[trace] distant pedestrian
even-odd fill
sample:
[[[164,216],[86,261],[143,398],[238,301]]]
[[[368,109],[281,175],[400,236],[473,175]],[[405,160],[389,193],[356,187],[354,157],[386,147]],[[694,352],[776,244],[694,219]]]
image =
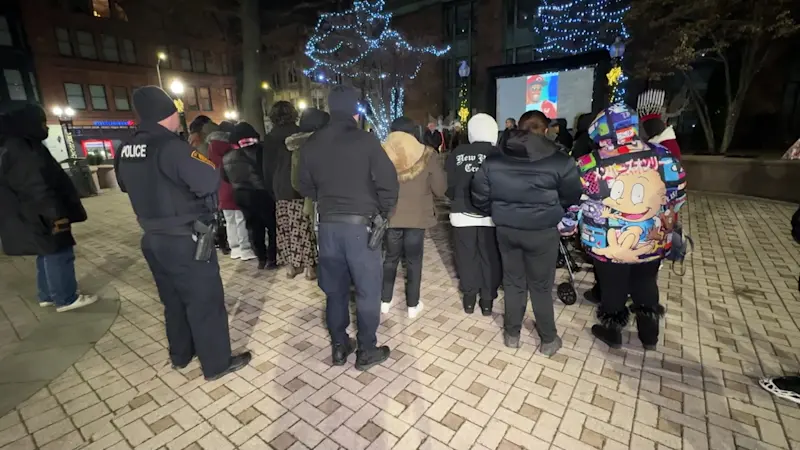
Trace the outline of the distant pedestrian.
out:
[[[438,152],[442,152],[444,149],[444,139],[442,134],[437,128],[437,124],[434,122],[430,122],[427,126],[424,136],[423,143],[431,147]]]
[[[399,193],[396,206],[391,218],[385,238],[386,255],[383,264],[382,313],[389,313],[398,265],[401,259],[405,267],[406,278],[405,289],[407,312],[409,318],[414,318],[422,311],[423,305],[420,299],[425,230],[437,224],[434,197],[443,197],[447,187],[445,173],[434,149],[419,142],[416,137],[393,126],[392,131],[383,145],[386,152],[396,169],[399,182]]]
[[[252,250],[247,226],[244,214],[235,202],[233,187],[230,182],[223,177],[218,192],[219,208],[224,215],[226,227],[226,235],[232,259],[240,259],[247,260],[257,258]],[[231,134],[234,130],[234,125],[227,121],[221,123],[218,127],[214,127],[212,121],[203,128],[207,133],[206,141],[209,147],[209,158],[218,167],[223,167],[224,156],[233,149],[229,141]],[[260,167],[256,168],[260,174]]]
[[[291,279],[303,272],[303,267],[295,267],[292,263],[291,245],[298,245],[293,241],[298,230],[304,227],[303,216],[303,197],[296,191],[291,182],[292,172],[291,167],[292,155],[286,146],[286,139],[290,136],[298,133],[298,112],[292,104],[286,101],[279,101],[272,108],[270,112],[270,118],[274,126],[272,130],[266,137],[264,142],[265,156],[273,168],[273,175],[272,186],[276,202],[277,240],[277,264],[286,266],[286,276]]]
[[[98,300],[96,296],[79,294],[76,278],[74,247],[76,243],[71,230],[72,224],[86,221],[87,216],[73,183],[42,142],[48,135],[45,112],[38,106],[28,105],[0,117],[0,212],[0,238],[4,253],[11,256],[36,255],[37,286],[39,305],[43,307],[55,307],[57,312],[64,312],[89,305]]]
[[[206,381],[216,380],[249,364],[252,354],[248,351],[232,356],[223,287],[216,252],[202,244],[214,241],[209,228],[217,207],[214,198],[220,184],[220,173],[214,163],[177,136],[180,121],[176,108],[168,94],[156,86],[146,86],[133,91],[133,104],[140,121],[133,137],[121,145],[115,160],[116,175],[120,189],[128,194],[139,225],[143,230],[142,251],[154,278],[164,309],[166,330],[173,369],[184,369],[197,354]]]
[[[295,207],[300,206],[302,213],[300,217],[296,219],[296,225],[290,229],[290,244],[288,248],[288,261],[292,268],[292,272],[305,269],[305,278],[309,280],[316,279],[316,268],[318,260],[316,237],[313,227],[313,202],[309,197],[301,200],[291,200]],[[299,189],[299,164],[304,145],[312,138],[315,132],[326,125],[331,117],[326,112],[313,108],[308,108],[302,112],[299,124],[299,133],[292,135],[286,139],[286,147],[291,153],[291,180],[292,186],[295,190]]]
[[[236,205],[240,208],[245,220],[252,249],[258,261],[258,269],[277,269],[276,229],[274,219],[274,202],[262,170],[264,154],[259,134],[251,125],[245,122],[238,122],[229,138],[233,150],[223,157],[223,180],[229,181],[233,188],[233,195]],[[243,253],[242,260],[254,259],[250,253]]]
[[[475,175],[471,184],[473,204],[485,214],[490,214],[497,228],[497,239],[502,260],[504,293],[505,297],[504,340],[506,346],[517,349],[520,345],[520,335],[529,291],[541,345],[540,350],[545,356],[551,356],[559,350],[562,344],[556,330],[552,295],[559,240],[557,227],[567,208],[580,200],[581,186],[575,162],[554,143],[544,136],[550,121],[541,111],[530,111],[521,117],[518,130],[505,131],[502,151],[488,156]]]
[[[208,146],[206,139],[207,134],[204,131],[204,127],[209,123],[213,123],[209,117],[204,115],[199,115],[189,124],[189,132],[188,141],[190,146],[205,156],[208,156]]]
[[[334,365],[344,365],[349,354],[355,351],[355,342],[348,337],[347,330],[350,320],[349,302],[351,284],[355,285],[358,328],[358,350],[355,368],[365,370],[389,358],[389,346],[378,347],[376,334],[380,319],[380,304],[382,269],[380,248],[369,247],[373,218],[379,214],[387,219],[396,206],[399,187],[396,170],[376,137],[358,127],[359,94],[353,89],[345,86],[333,86],[328,101],[331,116],[329,124],[315,133],[314,137],[306,143],[301,154],[299,177],[299,192],[317,202],[319,215],[319,285],[326,295],[326,319],[332,342],[332,360]]]
[[[491,316],[493,305],[502,277],[500,256],[497,245],[495,227],[491,217],[473,206],[470,189],[472,179],[487,157],[497,151],[497,124],[494,118],[486,114],[477,114],[468,121],[469,143],[465,143],[455,148],[448,156],[445,166],[447,174],[448,187],[447,194],[451,201],[450,222],[453,229],[454,255],[464,311],[468,314],[472,314],[480,295],[479,305],[484,316]]]

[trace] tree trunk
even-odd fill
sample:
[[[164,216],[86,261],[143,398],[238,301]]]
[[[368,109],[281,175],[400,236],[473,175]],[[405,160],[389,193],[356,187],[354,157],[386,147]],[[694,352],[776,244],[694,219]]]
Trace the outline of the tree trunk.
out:
[[[719,151],[721,153],[726,153],[731,143],[734,136],[736,126],[741,112],[743,100],[743,96],[737,96],[729,106],[726,114],[724,130],[722,140],[720,144]]]
[[[243,79],[242,106],[242,120],[250,124],[263,137],[265,133],[262,105],[260,70],[261,56],[259,0],[241,0]]]

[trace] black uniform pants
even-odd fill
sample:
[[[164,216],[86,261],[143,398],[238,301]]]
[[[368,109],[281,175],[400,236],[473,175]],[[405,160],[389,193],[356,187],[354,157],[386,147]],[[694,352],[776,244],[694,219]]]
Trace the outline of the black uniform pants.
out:
[[[558,252],[559,234],[556,228],[541,230],[522,230],[503,227],[497,227],[497,240],[502,260],[505,307],[504,327],[506,333],[512,336],[519,336],[526,308],[527,296],[529,290],[537,330],[542,341],[546,343],[552,342],[557,336],[552,295]]]
[[[326,318],[332,344],[345,344],[348,340],[347,329],[350,323],[349,301],[351,293],[350,286],[355,285],[356,297],[357,337],[359,350],[369,350],[375,348],[377,341],[376,334],[380,319],[380,302],[382,269],[380,249],[372,250],[368,247],[369,233],[366,225],[320,222],[319,227],[319,272],[318,285],[326,293]]]
[[[459,282],[459,288],[467,301],[473,306],[478,294],[480,294],[480,307],[491,309],[499,286],[502,280],[502,271],[496,236],[495,227],[472,226],[472,227],[453,227],[454,256]]]
[[[230,363],[231,351],[227,313],[225,308],[223,287],[215,251],[209,261],[194,261],[195,242],[190,235],[182,236],[146,233],[141,240],[142,251],[153,275],[164,308],[170,357],[174,365],[186,365],[196,354],[200,361],[203,373],[206,377],[217,375],[227,369]]]
[[[423,259],[425,230],[420,228],[391,228],[386,231],[384,243],[386,252],[383,264],[383,284],[381,297],[383,302],[391,302],[397,270],[401,257],[406,270],[406,283],[405,287],[406,303],[408,307],[415,307],[419,304]]]
[[[277,244],[276,205],[275,201],[267,191],[259,190],[235,190],[234,195],[234,200],[241,209],[245,219],[252,247],[259,261],[263,262],[268,261],[274,263],[277,259]],[[268,238],[268,245],[264,237]]]

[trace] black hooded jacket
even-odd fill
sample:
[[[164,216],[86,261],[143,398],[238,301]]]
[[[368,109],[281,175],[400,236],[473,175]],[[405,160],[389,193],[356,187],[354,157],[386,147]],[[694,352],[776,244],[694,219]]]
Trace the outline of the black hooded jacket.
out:
[[[76,190],[69,177],[42,142],[47,136],[44,113],[38,106],[28,105],[19,110],[0,117],[0,239],[5,253],[9,255],[48,255],[75,245],[69,224],[86,221],[87,216]]]
[[[290,136],[297,133],[299,129],[297,125],[292,124],[283,126],[275,126],[272,130],[265,138],[263,143],[264,151],[265,182],[270,183],[276,200],[291,200],[303,198],[296,192],[291,183],[291,154],[285,144],[285,140]]]
[[[578,203],[582,192],[581,184],[576,164],[569,156],[559,150],[557,145],[543,136],[520,130],[511,130],[500,152],[489,155],[474,176],[471,185],[473,205],[485,214],[491,215],[495,225],[524,230],[541,230],[555,227],[561,220],[567,207]]]

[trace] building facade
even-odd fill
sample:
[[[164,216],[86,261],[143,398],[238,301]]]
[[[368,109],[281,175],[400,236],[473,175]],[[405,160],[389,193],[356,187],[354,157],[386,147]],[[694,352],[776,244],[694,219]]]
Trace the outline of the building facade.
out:
[[[0,2],[0,109],[11,109],[20,104],[39,101],[39,93],[33,58],[23,27],[21,11],[16,2]]]
[[[230,51],[222,33],[217,33],[214,23],[202,23],[198,17],[191,26],[148,10],[142,2],[121,2],[110,0],[26,0],[20,2],[22,21],[34,61],[41,102],[48,114],[49,123],[58,124],[60,119],[51,113],[55,106],[72,108],[75,112],[73,120],[76,138],[97,135],[100,141],[109,136],[129,133],[127,125],[135,120],[131,98],[132,90],[145,85],[159,85],[160,81],[168,92],[172,81],[179,80],[184,86],[183,101],[188,122],[202,113],[217,121],[224,120],[226,110],[236,110],[236,81],[231,72]],[[159,53],[166,59],[160,60]]]

